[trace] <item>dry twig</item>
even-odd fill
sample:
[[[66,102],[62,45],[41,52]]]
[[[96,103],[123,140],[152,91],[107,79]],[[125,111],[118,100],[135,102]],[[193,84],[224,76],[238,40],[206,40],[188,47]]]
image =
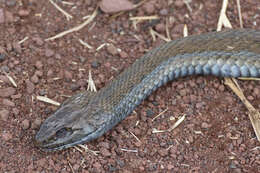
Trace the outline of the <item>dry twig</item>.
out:
[[[74,17],[69,14],[64,10],[60,7],[54,2],[52,0],[48,0],[54,5],[54,7],[60,11],[60,12],[66,16],[66,18],[68,21]]]
[[[58,106],[60,106],[60,103],[53,100],[49,98],[42,96],[36,96],[37,100],[45,102],[51,104]]]
[[[46,41],[53,40],[58,38],[63,37],[63,36],[68,34],[79,30],[86,26],[88,24],[96,17],[97,13],[97,9],[96,9],[91,16],[92,17],[90,17],[84,22],[78,26],[72,28],[66,31],[64,31],[60,33],[55,36],[51,37],[47,39],[44,40]]]
[[[260,114],[250,103],[246,98],[243,93],[236,80],[235,79],[225,78],[225,84],[229,86],[236,95],[237,95],[247,108],[249,112],[248,116],[249,116],[251,123],[253,127],[255,133],[257,137],[258,141],[260,141]]]
[[[228,3],[228,0],[223,0],[222,7],[220,13],[220,15],[217,26],[217,31],[220,31],[223,25],[225,26],[223,27],[232,28],[232,26],[226,15],[226,11]]]
[[[88,84],[87,90],[89,90],[93,92],[97,92],[94,82],[92,78],[91,71],[89,71],[89,75]]]
[[[237,5],[239,18],[240,24],[240,28],[243,28],[243,24],[241,12],[240,0],[237,0]]]

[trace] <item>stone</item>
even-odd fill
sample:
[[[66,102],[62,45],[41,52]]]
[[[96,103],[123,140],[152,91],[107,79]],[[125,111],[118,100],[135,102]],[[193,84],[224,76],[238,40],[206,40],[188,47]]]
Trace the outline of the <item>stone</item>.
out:
[[[122,11],[127,11],[133,9],[135,7],[134,4],[127,0],[119,0],[121,1],[115,0],[102,0],[99,6],[100,6],[100,8],[103,12],[108,13],[116,13]]]
[[[15,92],[16,90],[14,88],[10,87],[6,88],[0,89],[0,97],[8,97],[16,93]]]

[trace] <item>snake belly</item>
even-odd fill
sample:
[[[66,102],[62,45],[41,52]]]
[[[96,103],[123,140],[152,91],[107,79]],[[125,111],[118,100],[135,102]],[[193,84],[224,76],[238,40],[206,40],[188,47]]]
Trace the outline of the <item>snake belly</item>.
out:
[[[170,81],[183,77],[193,75],[211,75],[221,77],[260,77],[260,31],[245,29],[239,30],[232,30],[220,32],[213,32],[200,35],[189,36],[169,42],[152,50],[144,55],[97,93],[82,92],[73,96],[67,100],[58,108],[56,112],[44,121],[35,137],[36,144],[42,149],[46,151],[51,151],[60,150],[90,141],[101,136],[121,121],[128,115],[148,96],[159,87]]]

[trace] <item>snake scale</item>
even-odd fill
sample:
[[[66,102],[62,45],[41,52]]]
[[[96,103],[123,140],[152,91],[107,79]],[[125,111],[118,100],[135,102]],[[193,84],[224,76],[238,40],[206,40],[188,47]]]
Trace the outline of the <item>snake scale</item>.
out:
[[[150,51],[138,60],[98,92],[94,93],[86,91],[75,95],[68,99],[58,108],[56,112],[44,121],[35,137],[36,144],[42,149],[46,151],[52,151],[64,149],[96,139],[108,131],[128,115],[148,96],[155,90],[169,81],[175,80],[181,77],[192,75],[211,75],[221,77],[260,77],[260,31],[245,29],[214,32],[198,35],[190,36],[169,42]]]

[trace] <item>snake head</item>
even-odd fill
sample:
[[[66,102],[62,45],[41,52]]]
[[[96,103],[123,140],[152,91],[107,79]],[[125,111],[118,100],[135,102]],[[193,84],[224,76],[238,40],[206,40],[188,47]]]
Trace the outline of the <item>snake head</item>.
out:
[[[106,127],[110,116],[101,109],[97,104],[93,104],[89,103],[87,97],[90,95],[83,93],[74,96],[65,101],[57,110],[56,112],[45,120],[41,126],[35,138],[36,145],[45,151],[50,151],[61,150],[67,148],[90,141],[97,138],[106,132]]]

